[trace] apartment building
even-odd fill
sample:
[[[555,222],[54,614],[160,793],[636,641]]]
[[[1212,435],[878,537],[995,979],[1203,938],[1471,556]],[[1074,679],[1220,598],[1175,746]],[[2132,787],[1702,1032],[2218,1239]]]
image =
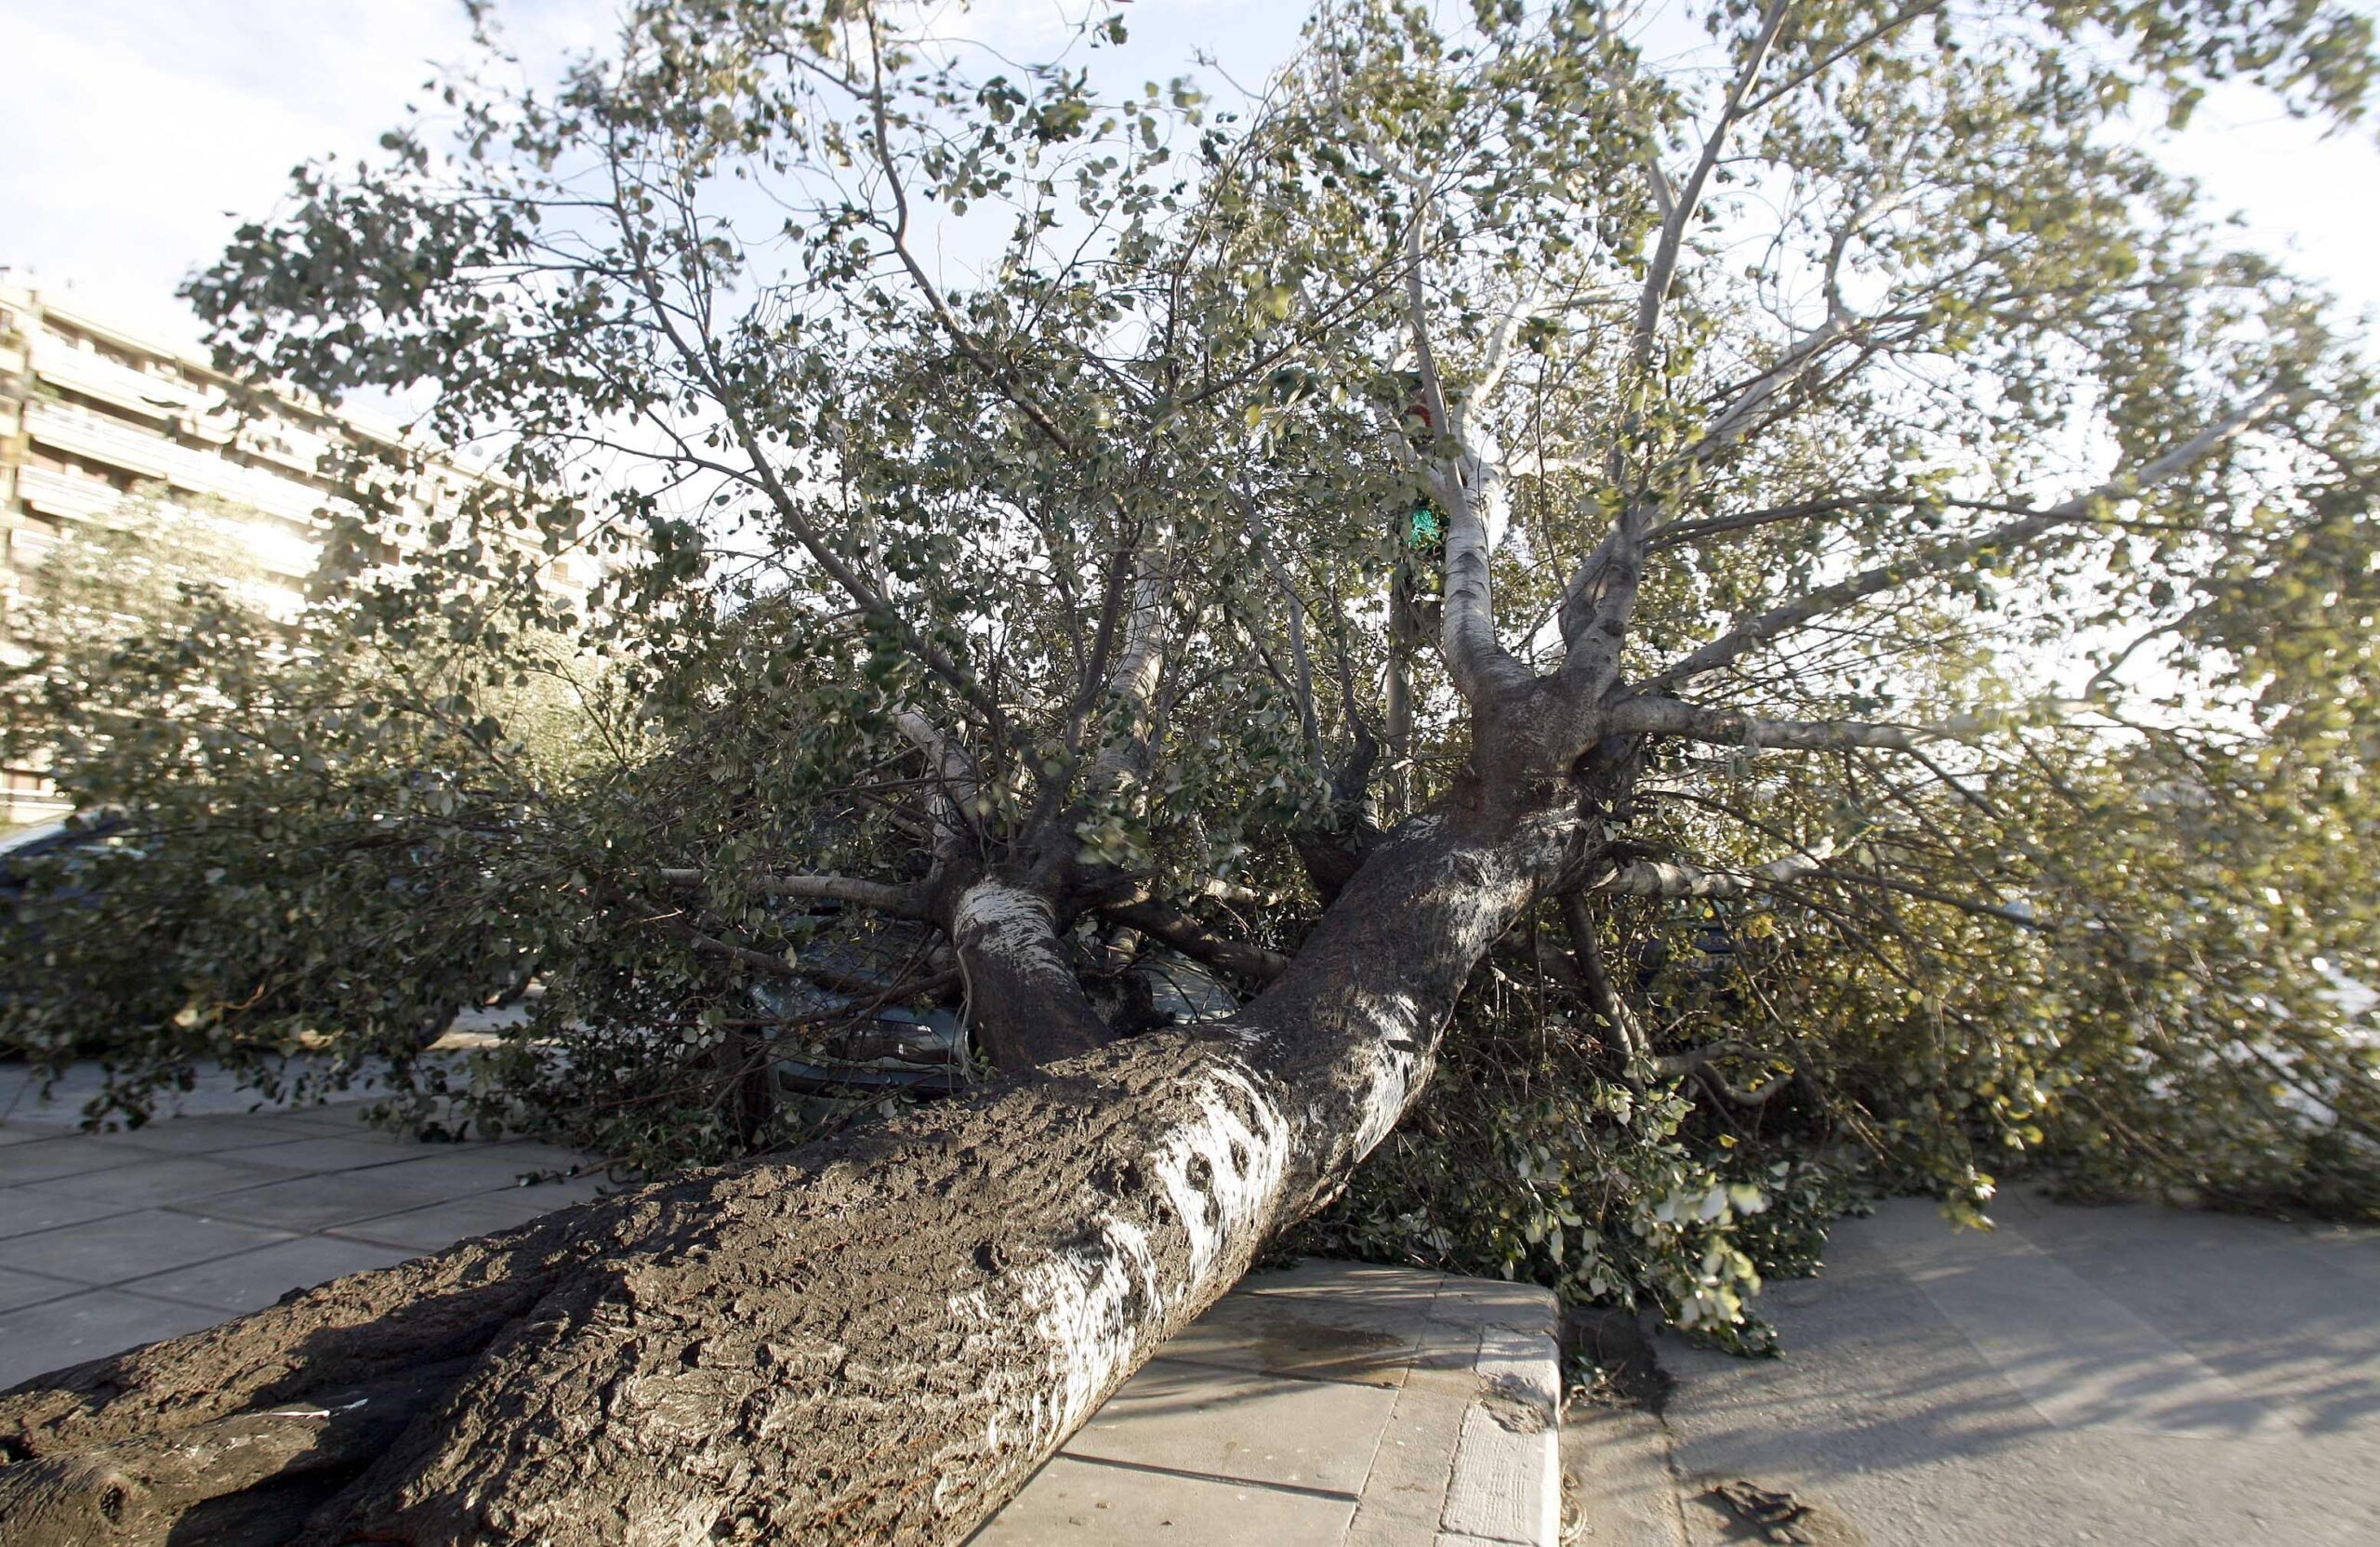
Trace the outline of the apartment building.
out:
[[[397,430],[285,396],[260,405],[233,394],[231,380],[191,353],[146,339],[76,304],[73,298],[11,284],[0,271],[0,659],[23,659],[7,621],[25,604],[24,579],[65,535],[81,523],[112,523],[138,508],[148,520],[205,522],[248,562],[241,575],[221,577],[268,612],[295,615],[331,518],[349,507],[317,470],[326,452],[360,441],[396,443]],[[405,525],[419,532],[488,477],[460,457],[441,456],[405,502]],[[38,768],[0,769],[0,829],[60,814],[60,806]],[[574,552],[547,562],[546,578],[563,593],[583,595],[599,575],[591,556]]]

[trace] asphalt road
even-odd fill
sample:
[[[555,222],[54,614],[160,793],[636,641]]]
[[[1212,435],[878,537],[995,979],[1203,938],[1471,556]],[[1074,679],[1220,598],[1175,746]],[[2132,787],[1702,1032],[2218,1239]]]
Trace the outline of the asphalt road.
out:
[[[1993,1233],[1952,1232],[1931,1204],[1897,1199],[1840,1227],[1821,1276],[1772,1286],[1766,1303],[1787,1346],[1781,1359],[1739,1360],[1663,1334],[1656,1348],[1675,1386],[1659,1419],[1634,1412],[1581,1414],[1566,1437],[1576,1542],[1683,1547],[1765,1539],[1765,1528],[1712,1490],[1739,1480],[1811,1511],[1785,1527],[1822,1547],[2032,1547],[2079,1542],[2157,1547],[2373,1547],[2380,1542],[2380,1233],[2140,1207],[2071,1208],[2020,1196],[2002,1199]]]

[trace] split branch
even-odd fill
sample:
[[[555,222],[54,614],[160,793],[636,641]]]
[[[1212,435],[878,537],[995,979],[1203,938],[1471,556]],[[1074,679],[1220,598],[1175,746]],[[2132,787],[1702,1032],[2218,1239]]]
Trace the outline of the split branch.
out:
[[[1103,747],[1092,761],[1089,787],[1099,792],[1114,787],[1129,773],[1144,773],[1149,760],[1148,735],[1154,700],[1164,663],[1166,584],[1164,576],[1153,567],[1142,569],[1133,581],[1131,604],[1124,619],[1124,639],[1105,682],[1105,695],[1124,711],[1129,722],[1125,735]]]
[[[936,779],[929,798],[929,814],[934,830],[933,850],[937,866],[962,856],[972,845],[977,829],[970,813],[981,795],[981,774],[966,752],[921,712],[904,707],[892,717],[896,729],[925,755]]]

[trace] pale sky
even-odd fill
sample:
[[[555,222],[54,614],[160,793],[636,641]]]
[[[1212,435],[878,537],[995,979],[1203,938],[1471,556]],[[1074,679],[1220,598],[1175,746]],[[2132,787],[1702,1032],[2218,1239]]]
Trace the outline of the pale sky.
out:
[[[218,253],[234,224],[271,211],[296,163],[330,152],[352,156],[402,119],[403,107],[438,61],[464,58],[468,38],[460,0],[0,0],[0,58],[12,60],[9,90],[0,94],[0,267],[170,341],[189,341],[196,328],[171,292],[182,276]],[[2380,311],[2380,158],[2367,136],[2324,141],[2243,90],[2216,96],[2172,150],[2173,163],[2204,179],[2219,204],[2244,210],[2260,245],[2280,250],[2358,308]],[[1290,0],[1138,0],[1125,11],[1134,37],[1128,58],[1152,78],[1187,68],[1194,49],[1214,53],[1237,82],[1252,88],[1294,45],[1303,7]],[[517,51],[532,62],[599,42],[609,30],[614,0],[510,0],[498,6]],[[997,0],[998,20],[978,12],[971,31],[1011,29],[1026,43],[1053,0]]]
[[[0,263],[47,290],[68,289],[87,306],[178,342],[196,331],[172,290],[179,279],[219,249],[237,222],[270,211],[295,164],[325,152],[356,152],[394,124],[431,58],[459,59],[469,33],[454,0],[0,0],[0,57],[12,60],[10,87],[0,106]]]

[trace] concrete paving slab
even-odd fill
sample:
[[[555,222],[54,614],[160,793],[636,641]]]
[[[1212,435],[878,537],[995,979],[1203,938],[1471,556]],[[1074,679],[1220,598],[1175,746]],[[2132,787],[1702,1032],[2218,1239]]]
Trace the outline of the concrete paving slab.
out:
[[[1364,1301],[1376,1297],[1393,1304],[1428,1303],[1446,1281],[1448,1276],[1429,1269],[1303,1258],[1290,1266],[1248,1274],[1233,1292],[1241,1296],[1307,1298],[1318,1296],[1334,1301]]]
[[[199,1329],[224,1319],[220,1311],[106,1289],[86,1289],[79,1293],[0,1314],[0,1390],[52,1369],[110,1355],[142,1343]]]
[[[405,1186],[382,1179],[382,1172],[309,1174],[204,1198],[204,1208],[209,1215],[299,1233],[310,1233],[443,1202],[454,1195],[449,1190],[430,1185]]]
[[[525,1178],[563,1170],[582,1161],[580,1157],[537,1146],[516,1145],[439,1144],[416,1146],[416,1157],[341,1173],[398,1188],[456,1197],[523,1185]]]
[[[14,1187],[0,1187],[0,1262],[7,1261],[8,1242],[21,1236],[127,1211],[116,1204],[49,1195]]]
[[[1491,1401],[1473,1404],[1466,1412],[1461,1431],[1452,1478],[1440,1523],[1446,1531],[1461,1537],[1502,1543],[1553,1543],[1558,1532],[1558,1469],[1553,1452],[1559,1437],[1549,1415],[1516,1404]]]
[[[1453,1473],[1454,1447],[1459,1444],[1462,1421],[1476,1395],[1476,1390],[1457,1394],[1434,1384],[1409,1381],[1396,1391],[1395,1407],[1373,1456],[1372,1465],[1346,1539],[1346,1547],[1404,1547],[1435,1540],[1440,1529]]]
[[[22,1184],[25,1191],[50,1194],[137,1209],[231,1194],[302,1175],[298,1170],[255,1162],[232,1162],[194,1156],[158,1156],[141,1151],[142,1158],[136,1163]]]
[[[78,1064],[69,1070],[44,1093],[37,1080],[24,1079],[0,1104],[0,1123],[61,1131],[79,1130],[86,1104],[101,1094],[105,1085],[104,1073],[95,1064]],[[264,1100],[257,1091],[242,1087],[233,1076],[218,1066],[205,1066],[195,1072],[192,1090],[161,1091],[155,1117],[242,1115],[292,1104]]]
[[[311,1127],[303,1131],[295,1130],[252,1144],[216,1152],[216,1157],[238,1162],[252,1161],[316,1172],[332,1172],[383,1166],[421,1157],[425,1147],[402,1135],[366,1130],[350,1133],[330,1133]]]
[[[124,1282],[126,1290],[235,1312],[245,1312],[270,1305],[293,1289],[309,1289],[348,1275],[396,1264],[416,1254],[410,1251],[311,1235]]]
[[[1333,1381],[1297,1380],[1183,1363],[1159,1356],[1117,1393],[1069,1443],[1066,1453],[1079,1458],[1155,1465],[1208,1474],[1335,1491],[1356,1498],[1395,1404],[1394,1389]]]
[[[152,1153],[96,1137],[45,1135],[38,1140],[0,1149],[0,1186],[14,1186],[60,1178],[88,1174],[153,1160]]]
[[[383,1132],[372,1123],[368,1115],[378,1098],[374,1096],[357,1096],[332,1102],[290,1106],[275,1116],[328,1132]]]
[[[1168,1358],[1234,1369],[1393,1387],[1401,1385],[1424,1336],[1437,1286],[1434,1283],[1401,1296],[1380,1292],[1366,1301],[1315,1295],[1236,1294],[1220,1302],[1167,1345]]]
[[[459,1144],[414,1144],[414,1154],[401,1171],[390,1171],[390,1176],[451,1176],[474,1183],[481,1178],[495,1178],[495,1186],[515,1185],[522,1176],[548,1176],[555,1171],[576,1171],[587,1167],[588,1157],[547,1144],[532,1144],[522,1140],[504,1140],[500,1143],[463,1143]]]
[[[159,1210],[142,1210],[25,1236],[0,1244],[0,1254],[10,1266],[88,1285],[118,1284],[139,1276],[255,1250],[291,1238],[289,1234],[239,1223]]]
[[[1504,1401],[1533,1411],[1554,1411],[1560,1403],[1559,1374],[1560,1360],[1557,1338],[1540,1320],[1537,1328],[1493,1323],[1481,1328],[1475,1368],[1490,1392]]]
[[[271,1161],[265,1149],[326,1136],[324,1129],[280,1114],[169,1118],[136,1128],[112,1130],[103,1136],[112,1144],[162,1154],[202,1154],[237,1157],[251,1150],[257,1152],[253,1157]]]
[[[1051,1461],[1002,1513],[970,1539],[972,1547],[1047,1547],[1052,1543],[1093,1542],[1178,1547],[1268,1547],[1340,1541],[1356,1507],[1355,1499],[1076,1459],[1063,1454]]]
[[[441,1250],[465,1237],[511,1228],[560,1208],[590,1200],[600,1194],[600,1183],[583,1178],[480,1194],[337,1225],[325,1233],[336,1236],[403,1249],[416,1253]]]
[[[361,1093],[351,1091],[328,1101],[274,1102],[224,1116],[244,1116],[252,1120],[304,1130],[309,1136],[380,1135],[387,1132],[371,1120],[368,1115],[386,1095],[382,1092]],[[190,1114],[176,1114],[177,1121],[186,1118]]]
[[[1056,1547],[1117,1547],[1174,1538],[1187,1511],[1224,1534],[1197,1539],[1293,1547],[1426,1547],[1472,1542],[1552,1547],[1557,1528],[1555,1305],[1550,1293],[1368,1265],[1306,1263],[1284,1274],[1253,1276],[1178,1337],[1116,1395],[976,1540],[1004,1547],[1028,1541]],[[1162,1479],[1173,1527],[1123,1521],[1086,1476],[1066,1464],[1113,1457]],[[1346,1500],[1345,1512],[1293,1511],[1270,1500],[1275,1514],[1242,1521],[1250,1485]]]
[[[0,1312],[55,1299],[82,1290],[86,1286],[77,1283],[9,1268],[0,1268]]]
[[[1448,1276],[1436,1303],[1441,1316],[1460,1305],[1462,1319],[1511,1326],[1533,1331],[1542,1329],[1547,1291],[1539,1286],[1488,1279]]]

